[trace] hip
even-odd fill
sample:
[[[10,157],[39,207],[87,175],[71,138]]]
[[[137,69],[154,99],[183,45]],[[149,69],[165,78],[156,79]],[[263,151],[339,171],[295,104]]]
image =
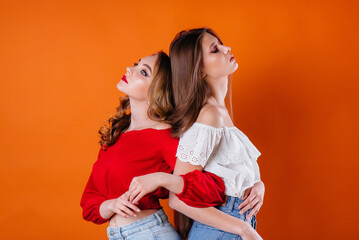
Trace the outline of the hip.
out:
[[[241,240],[241,237],[238,235],[226,232],[210,226],[200,223],[201,222],[194,221],[189,235],[188,240],[203,239],[209,240],[226,239],[234,239]],[[252,208],[241,214],[239,212],[238,206],[244,201],[240,198],[228,196],[227,201],[220,206],[215,207],[221,211],[229,215],[240,219],[248,223],[256,230],[257,225],[256,214],[247,220],[246,219]]]
[[[166,215],[162,209],[161,209],[146,217],[129,224],[119,227],[107,227],[107,235],[110,240],[129,240],[133,239],[140,240],[155,240],[153,239],[162,240],[181,240],[181,239],[173,227],[171,223],[169,223]]]

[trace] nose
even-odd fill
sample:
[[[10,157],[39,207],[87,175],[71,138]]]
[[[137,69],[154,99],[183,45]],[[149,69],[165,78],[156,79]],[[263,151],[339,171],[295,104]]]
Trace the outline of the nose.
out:
[[[226,54],[230,53],[231,49],[229,46],[226,46],[227,53],[226,51],[225,54]]]
[[[130,75],[131,73],[131,68],[129,67],[127,67],[126,70]]]
[[[229,46],[220,45],[220,47],[223,53],[226,54],[230,53],[231,49]]]

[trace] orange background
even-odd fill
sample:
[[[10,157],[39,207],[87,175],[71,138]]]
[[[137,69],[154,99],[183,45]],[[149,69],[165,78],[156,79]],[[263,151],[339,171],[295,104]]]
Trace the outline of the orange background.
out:
[[[99,149],[97,130],[114,111],[118,103],[117,83],[127,67],[140,58],[162,49],[168,52],[169,43],[178,31],[189,28],[207,26],[218,32],[225,44],[230,45],[240,67],[233,77],[233,99],[235,123],[252,141],[263,154],[258,160],[266,190],[264,204],[258,215],[258,231],[264,239],[359,239],[359,233],[356,227],[359,197],[356,179],[358,168],[358,75],[358,1],[192,1],[48,1],[4,1],[0,2],[1,50],[0,68],[1,80],[0,96],[1,112],[0,219],[0,239],[106,239],[105,225],[99,226],[82,219],[79,201]]]

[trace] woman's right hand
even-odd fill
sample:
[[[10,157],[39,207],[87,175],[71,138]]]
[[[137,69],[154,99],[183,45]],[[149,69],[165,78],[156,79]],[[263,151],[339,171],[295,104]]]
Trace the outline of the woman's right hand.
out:
[[[109,200],[110,201],[108,204],[108,209],[114,213],[116,213],[124,217],[128,217],[132,216],[134,217],[138,216],[133,211],[140,212],[140,209],[132,203],[129,200],[130,193],[127,191],[119,197],[118,198]]]
[[[263,240],[263,239],[257,232],[248,222],[244,222],[244,227],[241,232],[240,235],[243,240]]]

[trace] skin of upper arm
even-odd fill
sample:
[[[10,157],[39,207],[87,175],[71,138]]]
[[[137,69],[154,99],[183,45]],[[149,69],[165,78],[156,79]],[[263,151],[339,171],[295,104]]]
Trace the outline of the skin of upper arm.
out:
[[[202,123],[216,128],[219,128],[223,126],[223,118],[221,115],[220,111],[215,106],[207,104],[201,110],[197,118],[196,122]]]
[[[193,165],[187,162],[183,162],[177,158],[173,174],[176,175],[180,175],[185,174],[189,172],[191,172],[195,170],[203,171],[203,167],[200,165]]]

